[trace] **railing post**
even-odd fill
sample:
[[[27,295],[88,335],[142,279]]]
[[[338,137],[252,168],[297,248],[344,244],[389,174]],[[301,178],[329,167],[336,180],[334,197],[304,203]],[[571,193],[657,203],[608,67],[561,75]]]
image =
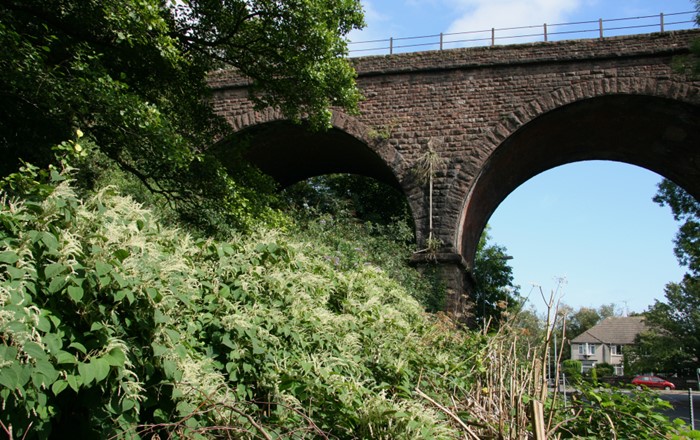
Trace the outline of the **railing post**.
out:
[[[440,33],[440,49],[442,52],[443,48],[443,33]]]
[[[544,29],[544,41],[547,42],[548,40],[547,24],[545,22],[543,27]]]
[[[694,408],[693,393],[692,388],[688,388],[689,406],[689,413],[691,425],[691,429],[695,431],[695,423]]]
[[[604,38],[603,25],[603,20],[601,17],[599,20],[599,36],[601,40]]]
[[[660,13],[660,31],[663,32],[665,31],[664,20],[664,12]]]
[[[492,28],[491,31],[491,46],[495,46],[495,28]]]
[[[389,42],[390,43],[389,50],[389,54],[392,55],[393,53],[393,37],[390,37]]]

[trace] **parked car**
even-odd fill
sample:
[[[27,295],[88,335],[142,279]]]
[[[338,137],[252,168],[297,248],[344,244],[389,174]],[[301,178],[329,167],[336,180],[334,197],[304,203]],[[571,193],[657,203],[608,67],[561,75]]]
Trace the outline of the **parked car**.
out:
[[[650,375],[641,375],[636,377],[630,382],[634,385],[641,386],[645,386],[651,388],[656,388],[668,390],[674,390],[676,385],[662,378],[656,376]]]

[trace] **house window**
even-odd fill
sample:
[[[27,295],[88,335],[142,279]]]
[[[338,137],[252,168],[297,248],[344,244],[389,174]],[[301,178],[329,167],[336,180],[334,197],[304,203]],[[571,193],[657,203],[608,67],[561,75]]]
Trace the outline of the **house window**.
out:
[[[615,375],[619,376],[623,376],[624,374],[624,369],[623,365],[617,365],[614,367],[615,371]]]
[[[596,347],[595,344],[592,344],[587,343],[583,344],[579,344],[579,354],[582,355],[594,355]]]
[[[621,345],[611,345],[610,347],[612,356],[613,355],[616,355],[620,356],[623,354]]]

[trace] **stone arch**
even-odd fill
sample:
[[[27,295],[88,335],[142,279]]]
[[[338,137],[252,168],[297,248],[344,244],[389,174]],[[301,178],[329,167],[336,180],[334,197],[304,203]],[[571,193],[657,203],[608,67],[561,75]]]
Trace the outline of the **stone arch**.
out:
[[[333,112],[329,131],[312,132],[302,124],[293,123],[283,116],[281,112],[271,109],[258,112],[250,112],[228,119],[238,136],[249,136],[251,144],[247,157],[284,187],[313,176],[331,173],[342,173],[357,174],[376,179],[397,188],[406,198],[413,216],[415,233],[418,238],[421,232],[418,228],[420,218],[423,214],[422,198],[409,172],[403,156],[388,141],[385,136],[368,127],[354,117],[338,111]],[[221,159],[232,138],[221,140],[214,148],[215,152]],[[262,138],[263,148],[256,151],[256,138]]]
[[[600,78],[587,82],[575,84],[541,96],[505,117],[483,140],[489,156],[470,184],[468,192],[464,196],[456,231],[454,245],[470,266],[481,233],[491,215],[502,201],[521,184],[538,174],[554,167],[582,160],[613,160],[637,165],[658,173],[676,182],[696,197],[700,199],[700,90],[697,86],[668,79],[638,78]]]
[[[380,179],[401,189],[407,169],[406,163],[400,153],[379,134],[355,118],[339,111],[333,111],[331,121],[330,136],[326,136],[325,140],[332,140],[334,135],[345,137],[344,142],[354,142],[356,147],[363,146],[386,166],[392,177],[382,173]],[[234,129],[235,135],[250,134],[254,137],[258,128],[266,126],[275,126],[279,129],[291,129],[296,136],[303,132],[310,137],[316,137],[320,138],[324,136],[324,131],[313,133],[302,124],[293,123],[279,111],[269,108],[261,111],[252,111],[230,118],[229,122]],[[230,138],[219,141],[215,149],[224,149]],[[374,173],[370,172],[369,177],[379,177]],[[289,183],[282,181],[283,186]]]

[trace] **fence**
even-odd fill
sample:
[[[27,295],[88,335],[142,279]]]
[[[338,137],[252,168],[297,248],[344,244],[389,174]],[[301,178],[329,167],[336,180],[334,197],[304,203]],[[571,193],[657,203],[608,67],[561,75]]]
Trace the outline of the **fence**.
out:
[[[502,42],[508,44],[569,39],[600,38],[637,33],[661,32],[691,28],[695,22],[696,11],[683,12],[633,17],[549,24],[503,28],[493,28],[485,30],[450,33],[443,33],[430,35],[349,42],[350,56],[393,54],[401,52],[410,52],[422,50],[441,50],[460,47],[493,46]]]

